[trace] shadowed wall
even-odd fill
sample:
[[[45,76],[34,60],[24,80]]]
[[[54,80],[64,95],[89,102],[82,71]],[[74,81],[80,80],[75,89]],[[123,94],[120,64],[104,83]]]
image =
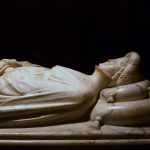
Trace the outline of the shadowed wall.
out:
[[[108,58],[115,58],[123,55],[130,51],[135,51],[139,52],[142,58],[142,64],[141,68],[144,75],[150,78],[150,71],[145,67],[147,63],[150,63],[148,51],[150,50],[149,38],[150,34],[150,6],[148,1],[141,0],[137,1],[121,0],[94,0],[90,1],[86,0],[46,0],[42,1],[38,0],[30,0],[22,1],[18,0],[14,1],[8,0],[0,1],[0,53],[1,51],[0,59],[5,58],[15,58],[19,60],[26,60],[46,66],[51,67],[57,64],[75,69],[87,73],[91,73],[94,69],[94,65],[106,60]]]

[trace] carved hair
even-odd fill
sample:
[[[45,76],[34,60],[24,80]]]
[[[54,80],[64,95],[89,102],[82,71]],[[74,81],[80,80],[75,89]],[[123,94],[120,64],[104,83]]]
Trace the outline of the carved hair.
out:
[[[140,57],[136,52],[131,52],[124,56],[128,59],[126,59],[126,62],[123,56],[122,60],[123,59],[124,59],[123,62],[124,63],[120,64],[120,67],[113,76],[112,78],[113,80],[111,84],[110,83],[110,87],[124,85],[133,83],[143,80],[143,78],[140,73],[139,71]]]

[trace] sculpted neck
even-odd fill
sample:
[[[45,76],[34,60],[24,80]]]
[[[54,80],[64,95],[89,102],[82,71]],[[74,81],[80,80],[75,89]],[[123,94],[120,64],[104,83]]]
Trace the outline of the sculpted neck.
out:
[[[96,66],[95,65],[95,69],[94,73],[90,76],[92,80],[94,83],[94,88],[93,86],[94,90],[97,90],[94,92],[98,91],[98,92],[102,89],[108,87],[108,86],[112,80],[111,78],[104,73],[101,69]]]

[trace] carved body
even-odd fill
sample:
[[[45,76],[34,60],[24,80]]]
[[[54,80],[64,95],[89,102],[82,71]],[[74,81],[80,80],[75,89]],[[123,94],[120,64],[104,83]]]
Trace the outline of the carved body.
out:
[[[46,74],[42,74],[43,72],[43,68],[26,67],[22,67],[12,70],[1,76],[1,80],[4,85],[9,85],[4,88],[0,87],[0,93],[4,93],[0,97],[0,127],[18,127],[39,126],[60,123],[73,120],[78,119],[90,113],[90,108],[95,104],[96,100],[98,94],[101,89],[107,87],[111,80],[111,79],[102,72],[96,67],[94,73],[91,75],[86,75],[77,71],[68,68],[57,66],[49,70],[46,70]],[[38,75],[33,71],[38,68]],[[5,82],[4,78],[8,80]],[[20,80],[23,78],[25,80]],[[20,75],[24,75],[23,77]]]
[[[91,121],[95,123],[98,128],[102,123],[105,124],[130,126],[145,125],[150,124],[149,114],[150,116],[150,100],[148,99],[149,83],[148,79],[144,81],[138,69],[140,58],[138,54],[134,52],[131,52],[121,58],[108,60],[107,62],[102,63],[97,67],[92,75],[87,75],[71,69],[59,66],[56,66],[51,69],[46,68],[27,62],[19,62],[15,60],[11,60],[5,59],[0,62],[0,123],[0,127],[26,127],[50,125],[55,124],[78,120],[87,116],[90,114],[92,108],[94,108],[91,114]],[[100,93],[100,99],[98,100],[99,91]]]

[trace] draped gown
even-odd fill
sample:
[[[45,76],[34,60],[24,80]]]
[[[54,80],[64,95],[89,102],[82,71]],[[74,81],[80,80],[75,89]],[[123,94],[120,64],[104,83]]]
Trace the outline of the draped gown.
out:
[[[0,127],[23,127],[40,126],[60,123],[74,120],[80,118],[89,113],[91,108],[95,103],[97,98],[98,92],[108,84],[107,82],[104,84],[100,82],[106,81],[104,80],[109,81],[107,76],[105,76],[97,67],[94,72],[92,76],[90,76],[68,68],[59,66],[56,66],[51,69],[39,66],[31,66],[27,67],[19,67],[12,70],[3,74],[0,78]]]

